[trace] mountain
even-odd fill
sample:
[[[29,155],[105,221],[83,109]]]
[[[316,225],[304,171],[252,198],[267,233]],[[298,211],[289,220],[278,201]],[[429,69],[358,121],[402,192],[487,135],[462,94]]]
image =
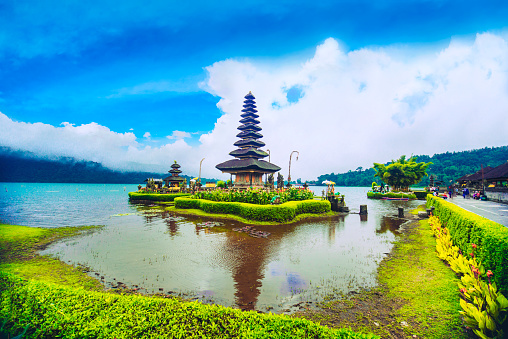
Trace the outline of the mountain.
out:
[[[508,160],[508,146],[503,146],[499,147],[487,147],[480,149],[458,152],[449,152],[431,155],[417,155],[417,162],[432,162],[427,171],[428,176],[423,179],[418,186],[427,186],[429,183],[429,176],[432,175],[445,185],[447,185],[464,175],[474,173],[481,169],[481,165],[495,167],[500,165]],[[335,174],[333,173],[320,175],[315,183],[319,184],[325,180],[330,180],[335,182],[339,186],[371,186],[373,181],[380,182],[379,178],[374,177],[375,171],[373,168],[364,169],[359,167],[354,171],[351,170],[346,173]]]
[[[61,158],[57,160],[47,160],[34,157],[33,155],[22,152],[13,151],[6,147],[0,147],[0,182],[40,182],[63,183],[109,183],[132,184],[144,184],[144,180],[148,178],[166,178],[170,173],[134,172],[122,172],[109,169],[96,162],[85,161],[81,161],[71,158]],[[188,182],[193,177],[182,175]],[[212,181],[217,181],[203,178],[201,182]]]

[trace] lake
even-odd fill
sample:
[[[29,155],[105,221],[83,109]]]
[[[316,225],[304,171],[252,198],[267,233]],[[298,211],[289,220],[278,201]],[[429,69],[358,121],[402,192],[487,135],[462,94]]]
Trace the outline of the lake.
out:
[[[256,230],[271,232],[269,238],[256,238],[232,230],[245,225],[235,222],[210,218],[183,216],[165,211],[164,207],[156,204],[129,203],[127,192],[138,190],[136,185],[7,183],[1,183],[0,202],[0,223],[47,227],[90,225],[106,225],[102,230],[54,243],[41,253],[57,257],[68,264],[89,266],[91,276],[102,280],[107,287],[116,288],[120,282],[145,294],[162,293],[244,309],[276,312],[293,311],[304,305],[312,305],[331,295],[345,294],[376,286],[376,271],[381,260],[389,253],[398,234],[397,230],[406,220],[397,218],[397,208],[412,209],[422,203],[418,201],[395,201],[367,200],[366,193],[370,188],[339,187],[335,189],[346,195],[345,201],[352,214],[309,220],[287,225],[255,226]],[[367,205],[369,214],[365,216],[358,215],[359,205]],[[311,186],[318,196],[323,188]]]

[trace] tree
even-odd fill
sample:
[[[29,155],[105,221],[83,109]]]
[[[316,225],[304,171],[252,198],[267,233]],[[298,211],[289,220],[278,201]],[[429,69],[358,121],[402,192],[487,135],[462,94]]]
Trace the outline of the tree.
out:
[[[420,182],[424,176],[427,176],[426,169],[432,164],[431,162],[427,163],[424,162],[416,163],[416,157],[412,157],[407,160],[405,155],[402,155],[397,161],[392,160],[392,163],[387,165],[376,163],[373,166],[376,171],[375,176],[379,177],[384,183],[390,185],[395,190],[408,190],[410,185],[414,185]]]

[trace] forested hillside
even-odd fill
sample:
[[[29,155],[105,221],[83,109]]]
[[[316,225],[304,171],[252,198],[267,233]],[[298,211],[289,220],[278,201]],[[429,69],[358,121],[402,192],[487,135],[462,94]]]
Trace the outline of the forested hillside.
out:
[[[486,148],[460,152],[449,152],[438,154],[432,156],[424,155],[417,155],[417,162],[433,162],[426,172],[430,175],[423,179],[419,186],[427,186],[429,182],[429,176],[432,175],[439,180],[446,184],[464,175],[473,173],[481,169],[481,165],[494,167],[508,161],[508,146]],[[370,186],[373,181],[380,182],[379,178],[374,178],[375,170],[372,168],[365,169],[359,167],[354,171],[351,170],[346,173],[334,174],[335,173],[320,175],[315,183],[320,183],[325,180],[329,180],[333,181],[339,186]],[[375,158],[372,162],[376,162]]]
[[[40,182],[63,183],[110,183],[133,184],[143,184],[146,178],[166,178],[170,173],[132,172],[124,172],[114,171],[104,167],[99,163],[83,161],[78,161],[72,158],[62,158],[55,161],[27,157],[24,153],[18,152],[13,152],[4,147],[0,147],[0,182]],[[189,180],[191,177],[183,175],[181,176]],[[206,182],[208,179],[202,178],[202,182]]]

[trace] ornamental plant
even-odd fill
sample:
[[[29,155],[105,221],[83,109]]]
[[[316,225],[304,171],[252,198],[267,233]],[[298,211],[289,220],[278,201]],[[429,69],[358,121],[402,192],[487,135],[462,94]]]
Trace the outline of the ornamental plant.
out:
[[[450,264],[450,268],[461,275],[461,280],[458,284],[461,296],[460,303],[462,310],[460,312],[464,317],[464,322],[479,338],[503,338],[502,326],[507,317],[508,309],[508,301],[504,295],[498,290],[495,282],[491,281],[493,274],[490,270],[486,271],[484,267],[474,254],[478,247],[475,243],[471,244],[471,253],[465,256],[458,247],[453,245],[449,231],[441,222],[439,218],[435,216],[430,216],[429,223],[431,228],[436,238],[436,248],[439,258],[446,261]]]
[[[311,190],[303,188],[284,188],[273,191],[267,191],[259,189],[255,189],[232,191],[234,190],[226,191],[222,190],[202,191],[196,192],[192,197],[196,199],[202,199],[220,202],[238,202],[262,205],[270,204],[273,197],[278,196],[280,197],[280,202],[283,203],[291,201],[297,201],[313,199],[314,194]]]

